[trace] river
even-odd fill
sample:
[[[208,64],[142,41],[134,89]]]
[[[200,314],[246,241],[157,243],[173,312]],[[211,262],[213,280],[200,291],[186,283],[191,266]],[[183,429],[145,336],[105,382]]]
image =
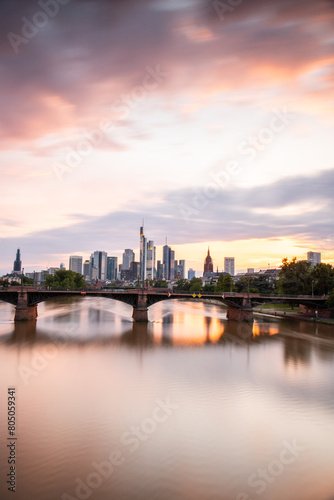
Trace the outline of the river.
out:
[[[0,302],[0,362],[1,384],[0,413],[0,498],[22,500],[71,500],[75,499],[124,500],[334,500],[334,327],[300,320],[279,319],[257,315],[252,325],[227,322],[225,309],[218,305],[187,301],[167,301],[150,307],[148,324],[134,324],[131,319],[132,309],[125,304],[102,298],[63,298],[39,304],[37,322],[13,324],[13,306]],[[10,438],[7,428],[8,406],[8,387],[15,390],[15,439]],[[17,493],[8,490],[10,474]],[[15,460],[15,470],[7,463],[11,455]]]

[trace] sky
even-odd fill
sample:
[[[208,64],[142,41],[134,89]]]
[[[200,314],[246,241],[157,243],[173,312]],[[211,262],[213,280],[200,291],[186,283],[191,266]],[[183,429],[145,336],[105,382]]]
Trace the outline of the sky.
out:
[[[94,250],[103,250],[120,258],[125,248],[134,248],[138,260],[139,228],[144,218],[146,236],[155,242],[159,260],[165,239],[176,252],[176,257],[201,273],[208,245],[216,268],[223,269],[224,257],[235,256],[237,271],[253,267],[279,266],[283,257],[306,258],[307,250],[320,251],[324,262],[334,263],[333,209],[334,163],[333,156],[334,132],[334,2],[329,0],[230,0],[225,2],[216,0],[90,0],[0,0],[0,162],[1,184],[0,211],[0,274],[11,272],[17,247],[21,249],[23,265],[26,272],[67,264],[69,255],[81,255],[86,259]]]

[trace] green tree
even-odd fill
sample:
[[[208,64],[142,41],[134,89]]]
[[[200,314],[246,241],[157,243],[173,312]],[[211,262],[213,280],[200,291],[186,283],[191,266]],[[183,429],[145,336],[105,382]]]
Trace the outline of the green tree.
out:
[[[256,286],[256,282],[254,277],[244,276],[246,277],[241,277],[235,284],[238,293],[248,293],[259,293],[259,289]]]
[[[150,285],[157,288],[168,288],[168,282],[165,280],[155,280],[157,281],[151,280]]]
[[[185,279],[181,278],[182,279],[178,279],[178,280],[175,286],[174,285],[174,290],[179,291],[189,291],[190,287],[191,286],[189,281]]]
[[[189,291],[194,292],[199,292],[202,288],[202,282],[201,278],[198,278],[194,277],[190,280],[190,284]]]
[[[312,285],[311,270],[311,263],[307,261],[298,261],[295,256],[290,262],[287,257],[282,260],[281,270],[279,275],[278,286],[279,293],[290,295],[311,294]]]
[[[331,308],[334,308],[334,288],[333,288],[330,293],[329,296],[328,301],[327,299],[326,305]]]
[[[313,282],[313,290],[316,295],[323,295],[323,294],[327,295],[334,287],[334,268],[330,264],[320,263],[315,266],[315,267],[311,269],[310,275]]]
[[[225,292],[234,291],[235,287],[234,286],[233,280],[230,274],[220,274],[215,287],[215,291],[218,292]]]
[[[78,273],[71,271],[64,270],[60,270],[55,272],[54,276],[48,274],[45,280],[45,286],[54,288],[77,289],[81,289],[86,287],[86,283],[82,275]]]
[[[206,293],[214,292],[215,290],[215,284],[205,284],[203,288],[203,292],[208,292]]]

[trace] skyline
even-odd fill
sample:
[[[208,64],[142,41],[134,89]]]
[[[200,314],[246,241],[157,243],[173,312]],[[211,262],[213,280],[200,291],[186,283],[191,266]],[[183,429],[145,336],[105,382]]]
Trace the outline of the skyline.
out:
[[[96,247],[120,258],[125,248],[132,248],[139,255],[138,227],[143,218],[160,256],[166,235],[178,257],[186,260],[188,266],[201,272],[208,244],[214,260],[222,270],[225,256],[234,256],[238,270],[280,265],[283,257],[303,258],[309,250],[321,252],[323,262],[334,263],[333,211],[334,166],[331,153],[333,139],[334,11],[332,2],[261,0],[241,3],[225,13],[216,9],[219,3],[205,0],[96,2],[60,1],[52,15],[45,11],[45,2],[7,0],[1,3],[0,50],[0,104],[0,152],[2,191],[0,206],[0,274],[7,272],[17,248],[21,249],[27,272],[37,267],[56,267],[73,255],[89,255]]]
[[[44,266],[38,265],[33,269],[28,266],[30,265],[24,265],[20,259],[21,268],[25,269],[25,273],[40,272],[52,268],[63,268],[59,266],[65,266],[65,269],[71,269],[71,259],[80,258],[82,267],[87,260],[88,262],[95,252],[100,252],[105,253],[108,258],[116,258],[120,266],[122,259],[127,251],[130,251],[134,253],[134,262],[139,264],[140,260],[140,248],[138,248],[138,253],[132,249],[123,249],[121,257],[114,255],[113,257],[104,250],[95,250],[94,252],[90,252],[90,257],[86,255],[70,254],[66,262],[59,263],[55,266]],[[225,261],[233,261],[232,267],[235,271],[234,276],[246,272],[246,269],[238,269],[235,265],[235,257],[231,257],[223,256],[223,266],[219,261],[219,263],[213,258],[213,272],[216,272],[217,268],[220,272],[225,272],[225,267],[231,265]],[[189,269],[195,271],[197,276],[203,276],[203,261],[205,264],[207,256],[209,252],[212,259],[210,248],[208,247],[206,254],[202,261],[202,270],[193,269],[191,265],[186,262],[185,272],[187,273]],[[7,269],[4,274],[15,272],[15,266],[17,262],[18,254],[21,259],[21,250],[19,247],[16,251],[15,257],[11,271],[7,265]],[[321,253],[310,251],[306,254],[306,259],[299,259],[302,260],[312,260],[311,255],[315,253],[322,263],[323,262]],[[157,251],[156,258],[156,265],[159,261],[162,262],[164,258],[163,249],[167,244],[164,245],[161,245],[161,256],[159,256]],[[256,272],[264,269],[280,267],[283,257],[279,266],[272,265],[268,263],[267,267],[262,267],[254,268]],[[180,257],[181,256],[175,255],[175,259],[181,262]]]

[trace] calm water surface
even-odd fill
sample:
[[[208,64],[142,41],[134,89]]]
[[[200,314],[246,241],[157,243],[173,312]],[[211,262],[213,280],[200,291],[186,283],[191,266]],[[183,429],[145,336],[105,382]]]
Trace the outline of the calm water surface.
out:
[[[22,500],[84,499],[119,500],[334,500],[334,327],[302,321],[293,321],[257,316],[252,326],[229,323],[221,306],[191,302],[166,301],[151,307],[149,325],[132,324],[130,306],[107,299],[87,298],[83,299],[59,299],[40,304],[38,322],[13,324],[13,307],[0,302],[0,371],[1,375],[0,420],[0,498]],[[9,471],[7,440],[7,387],[16,387],[17,453],[16,474],[17,490],[15,494],[7,491],[6,475]]]

